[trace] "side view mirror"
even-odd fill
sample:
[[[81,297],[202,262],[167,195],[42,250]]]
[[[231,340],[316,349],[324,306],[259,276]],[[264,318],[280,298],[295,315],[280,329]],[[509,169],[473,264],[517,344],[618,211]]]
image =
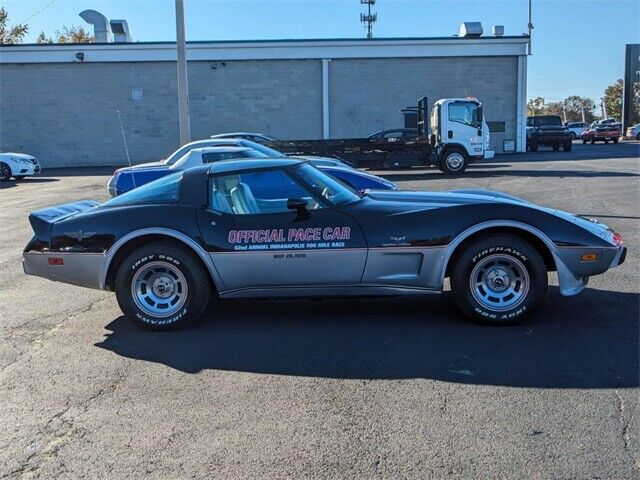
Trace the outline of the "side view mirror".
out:
[[[307,208],[308,204],[306,200],[298,198],[289,198],[287,201],[287,208],[291,210],[297,210],[297,217],[295,221],[299,221],[308,219],[311,215]]]

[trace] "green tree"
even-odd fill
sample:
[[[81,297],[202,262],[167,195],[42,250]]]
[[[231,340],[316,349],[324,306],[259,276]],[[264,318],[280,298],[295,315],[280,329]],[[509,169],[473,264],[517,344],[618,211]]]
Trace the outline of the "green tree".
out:
[[[622,112],[623,86],[623,79],[618,79],[615,83],[609,86],[605,90],[603,100],[606,108],[606,112],[608,117],[617,119],[619,121],[621,120]]]
[[[539,115],[543,114],[545,106],[545,101],[543,97],[537,97],[533,99],[529,99],[527,103],[527,116]]]
[[[584,108],[584,116],[585,122],[590,123],[595,120],[594,110],[596,107],[595,101],[589,98],[577,96],[570,96],[563,100],[564,109],[566,114],[567,122],[582,122],[582,112]]]
[[[22,43],[23,37],[28,33],[28,25],[24,24],[20,24],[10,27],[7,25],[8,17],[8,13],[4,7],[0,7],[0,44],[11,44]]]
[[[75,26],[69,27],[64,25],[61,30],[56,31],[53,37],[47,37],[45,33],[41,32],[37,39],[37,43],[45,44],[46,43],[71,44],[94,43],[96,38],[92,35],[81,26],[77,27]]]

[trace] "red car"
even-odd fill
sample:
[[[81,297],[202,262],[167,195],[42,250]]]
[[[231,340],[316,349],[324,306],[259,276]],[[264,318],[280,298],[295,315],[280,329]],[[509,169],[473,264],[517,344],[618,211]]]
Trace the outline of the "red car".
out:
[[[603,141],[608,144],[611,139],[614,143],[618,143],[619,138],[621,135],[621,125],[618,123],[603,123],[593,122],[582,134],[582,143],[585,144],[589,141],[593,144],[597,141]]]

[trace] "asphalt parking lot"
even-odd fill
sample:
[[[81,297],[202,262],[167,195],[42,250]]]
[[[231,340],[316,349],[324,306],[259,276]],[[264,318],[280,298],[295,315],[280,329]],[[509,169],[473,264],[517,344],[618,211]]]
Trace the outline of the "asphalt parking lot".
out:
[[[626,479],[640,476],[639,350],[640,258],[640,143],[582,145],[576,142],[572,152],[540,151],[534,154],[501,156],[473,166],[462,179],[448,179],[432,168],[381,173],[404,188],[440,190],[476,187],[503,191],[538,203],[597,218],[623,234],[629,253],[625,264],[593,279],[580,296],[563,299],[554,286],[539,314],[525,326],[508,328],[479,327],[462,321],[446,295],[424,298],[306,301],[228,301],[191,330],[163,334],[138,331],[122,317],[113,294],[74,287],[22,274],[21,251],[32,233],[26,215],[37,208],[83,198],[107,199],[106,184],[112,169],[46,172],[39,178],[3,184],[0,193],[0,299],[2,347],[0,357],[0,477],[181,478],[576,478]]]

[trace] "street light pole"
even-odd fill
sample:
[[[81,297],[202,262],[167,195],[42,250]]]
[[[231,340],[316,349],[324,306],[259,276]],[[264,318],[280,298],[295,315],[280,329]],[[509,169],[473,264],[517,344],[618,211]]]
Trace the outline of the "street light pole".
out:
[[[190,142],[191,138],[190,129],[190,123],[188,91],[187,68],[185,38],[184,7],[184,0],[175,0],[176,22],[177,67],[177,79],[178,97],[180,144],[183,145]]]

